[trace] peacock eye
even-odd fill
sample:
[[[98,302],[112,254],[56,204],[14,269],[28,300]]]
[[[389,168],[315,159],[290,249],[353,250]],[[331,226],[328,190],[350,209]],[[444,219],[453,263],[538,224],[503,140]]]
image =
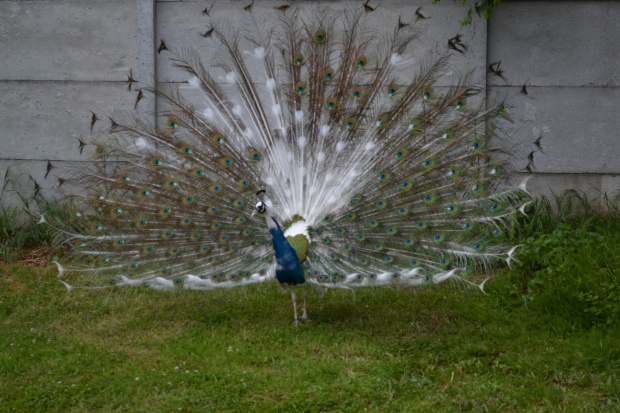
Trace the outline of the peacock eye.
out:
[[[171,129],[176,129],[178,126],[178,121],[174,118],[169,118],[167,121],[167,126]]]
[[[297,66],[299,66],[302,64],[303,64],[304,59],[302,54],[300,53],[296,53],[293,58],[293,64]]]
[[[332,97],[331,97],[326,100],[326,105],[328,109],[333,110],[331,109],[336,109],[338,104],[338,100],[336,98]]]
[[[295,89],[297,93],[298,94],[303,94],[306,88],[306,84],[302,81],[296,82]]]
[[[326,40],[326,34],[324,30],[320,29],[318,30],[317,30],[315,34],[314,39],[317,43],[324,43]]]

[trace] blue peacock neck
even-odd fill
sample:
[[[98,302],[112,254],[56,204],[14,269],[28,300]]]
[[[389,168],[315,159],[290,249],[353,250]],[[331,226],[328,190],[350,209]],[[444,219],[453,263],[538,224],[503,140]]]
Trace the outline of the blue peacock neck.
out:
[[[302,267],[295,250],[287,240],[278,222],[266,211],[265,219],[271,235],[274,248],[276,263],[276,278],[281,284],[292,285],[303,284],[305,280]]]

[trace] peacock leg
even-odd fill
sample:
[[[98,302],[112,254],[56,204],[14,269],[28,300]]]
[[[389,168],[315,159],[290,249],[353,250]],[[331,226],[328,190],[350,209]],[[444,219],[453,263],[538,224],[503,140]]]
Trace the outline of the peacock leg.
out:
[[[308,289],[304,289],[303,292],[303,298],[304,304],[303,302],[302,320],[304,320],[305,322],[309,322],[312,321],[308,318],[306,308],[306,302],[308,294]]]
[[[299,321],[297,313],[296,302],[296,296],[295,291],[291,290],[291,296],[293,304],[294,312],[294,317],[295,327],[297,328],[299,325]]]

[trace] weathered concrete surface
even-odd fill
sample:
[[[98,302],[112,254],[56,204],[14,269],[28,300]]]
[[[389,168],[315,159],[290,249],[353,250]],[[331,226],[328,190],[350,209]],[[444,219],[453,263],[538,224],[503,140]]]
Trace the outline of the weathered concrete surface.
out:
[[[132,1],[57,0],[53,1],[0,1],[0,79],[0,183],[4,182],[8,167],[15,180],[15,189],[22,195],[28,197],[34,194],[34,179],[41,188],[40,193],[50,199],[57,195],[57,174],[63,165],[74,164],[89,157],[80,155],[78,138],[82,137],[87,142],[106,129],[108,122],[106,117],[133,108],[137,92],[128,92],[126,82],[131,68],[135,79],[140,79],[136,33],[136,3]],[[19,205],[20,199],[16,192],[4,192],[1,201],[2,205]],[[92,112],[100,118],[95,125],[91,135],[90,127]],[[55,167],[45,180],[48,159]]]
[[[532,171],[537,173],[576,174],[620,174],[620,140],[617,135],[620,128],[620,117],[612,114],[620,102],[620,88],[585,88],[533,87],[528,89],[528,96],[520,94],[521,87],[499,88],[490,86],[488,94],[507,97],[509,115],[514,121],[511,132],[511,139],[517,144],[514,165],[519,170],[523,170],[530,161],[528,157],[533,151]],[[533,144],[539,137],[542,149]]]
[[[35,193],[35,180],[40,189],[39,192],[45,199],[49,200],[62,199],[63,191],[59,190],[59,184],[58,177],[66,176],[67,172],[65,168],[74,162],[62,162],[54,161],[52,170],[46,178],[47,162],[27,160],[17,160],[13,161],[5,160],[0,160],[0,190],[4,187],[4,191],[0,191],[0,205],[7,207],[15,206],[19,207],[23,206],[22,198],[30,201]],[[70,189],[67,187],[62,189]]]
[[[108,82],[78,82],[6,81],[0,83],[0,158],[7,160],[74,160],[79,157],[78,138],[83,137],[87,142],[108,128],[109,122],[105,115],[113,116],[121,111],[133,110],[135,98],[135,94],[128,91],[124,83]],[[90,129],[92,110],[101,119],[95,123],[92,135]]]
[[[154,0],[136,0],[137,4],[137,34],[138,50],[139,68],[137,80],[138,82],[138,87],[155,87],[155,74],[156,70],[155,59],[155,4]],[[140,102],[137,109],[141,120],[147,124],[154,124],[156,111],[155,101],[154,96],[150,95],[144,97]]]
[[[594,206],[606,192],[609,195],[620,194],[620,176],[616,175],[584,174],[534,174],[527,184],[527,189],[532,193],[536,195],[544,195],[553,201],[555,195],[560,195],[566,190],[572,189],[585,194]],[[518,174],[520,178],[524,179],[532,174]]]
[[[528,165],[537,177],[532,182],[533,193],[550,194],[550,187],[556,194],[571,187],[593,195],[597,190],[611,192],[620,189],[620,181],[615,174],[620,174],[620,140],[616,137],[620,126],[620,118],[614,114],[620,102],[620,25],[620,1],[504,1],[494,11],[488,26],[488,63],[500,61],[507,81],[489,73],[488,78],[488,96],[507,97],[509,112],[514,121],[512,132],[514,143],[515,167],[523,172]],[[528,96],[520,94],[525,83]],[[540,138],[540,148],[534,143]]]
[[[57,0],[53,1],[0,1],[0,79],[17,80],[38,80],[119,81],[126,80],[130,68],[137,69],[136,18],[136,5],[134,1],[117,0],[113,1]]]
[[[256,24],[266,30],[279,26],[278,19],[291,16],[291,11],[281,12],[273,8],[283,3],[278,0],[255,2],[251,14],[243,9],[246,4],[235,1],[216,1],[208,16],[202,12],[208,4],[201,2],[174,2],[160,1],[156,3],[157,46],[163,38],[169,49],[176,51],[189,47],[197,50],[215,80],[226,72],[214,65],[222,59],[221,47],[213,35],[207,38],[200,36],[213,27],[227,34],[231,38],[239,36],[241,52],[252,51],[256,47],[243,38],[243,28]],[[446,53],[448,39],[457,34],[466,10],[462,5],[447,1],[437,4],[417,4],[401,0],[380,2],[374,12],[360,14],[360,26],[369,33],[387,34],[398,25],[399,15],[402,22],[411,24],[407,29],[413,28],[419,35],[409,52],[416,56],[426,56],[429,52]],[[461,74],[474,69],[484,68],[486,60],[486,20],[475,19],[474,24],[461,30],[462,40],[469,47],[464,57],[455,52],[453,70]],[[187,82],[188,75],[172,66],[169,61],[170,53],[163,51],[157,55],[157,74],[159,82]],[[298,2],[299,18],[303,20],[318,16],[325,12],[325,7],[314,2]],[[329,2],[329,10],[353,11],[363,10],[361,2]],[[484,86],[486,82],[483,69],[472,79],[473,83]],[[439,79],[438,85],[448,86],[453,83],[453,77]],[[415,11],[421,5],[424,16],[429,18],[416,20]],[[251,72],[259,82],[264,77],[261,71],[255,71],[250,67]],[[266,39],[273,41],[273,37],[265,35]]]
[[[503,69],[510,85],[520,86],[526,83],[531,86],[620,86],[620,5],[619,1],[504,1],[495,8],[489,21],[488,44],[488,62],[501,61]],[[503,85],[501,78],[490,76],[489,85]]]

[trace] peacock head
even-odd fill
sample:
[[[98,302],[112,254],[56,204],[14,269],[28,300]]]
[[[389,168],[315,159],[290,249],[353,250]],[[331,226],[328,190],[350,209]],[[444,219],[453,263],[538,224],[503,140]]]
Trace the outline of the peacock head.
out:
[[[256,215],[257,214],[261,214],[265,213],[267,209],[267,205],[263,201],[259,201],[256,205],[254,210],[252,214],[251,215],[252,217]]]
[[[264,195],[266,192],[266,190],[262,189],[255,194],[259,197],[260,201],[257,203],[253,212],[251,215],[252,217],[256,215],[257,213],[259,214],[263,214],[265,213],[267,209],[267,205],[266,204],[263,200]]]

